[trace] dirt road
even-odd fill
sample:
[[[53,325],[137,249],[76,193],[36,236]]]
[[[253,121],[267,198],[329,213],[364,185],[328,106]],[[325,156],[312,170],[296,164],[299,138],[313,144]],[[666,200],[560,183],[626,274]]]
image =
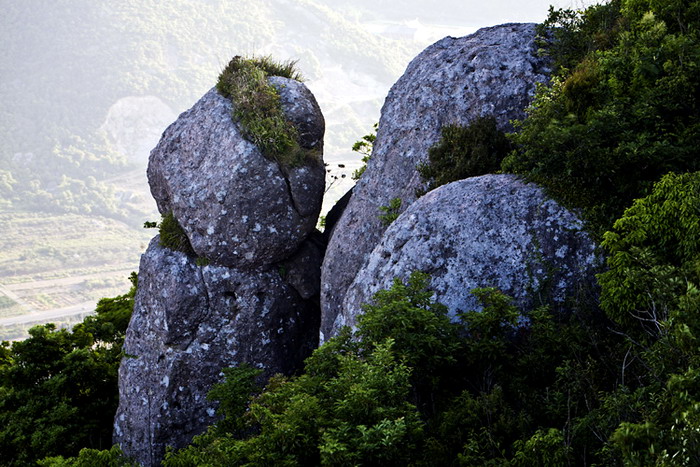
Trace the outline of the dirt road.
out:
[[[95,303],[91,301],[67,307],[39,312],[35,312],[27,314],[0,319],[0,326],[7,326],[20,324],[37,323],[37,324],[51,322],[60,318],[62,318],[93,312],[95,308]]]

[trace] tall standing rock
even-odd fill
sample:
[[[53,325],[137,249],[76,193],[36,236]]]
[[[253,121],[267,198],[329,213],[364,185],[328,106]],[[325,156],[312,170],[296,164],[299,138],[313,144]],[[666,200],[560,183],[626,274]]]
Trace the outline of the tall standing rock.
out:
[[[413,204],[390,225],[349,288],[342,311],[336,318],[332,329],[335,333],[344,325],[354,326],[364,303],[368,303],[377,291],[389,288],[396,277],[405,281],[415,269],[428,273],[437,301],[446,305],[453,318],[460,311],[480,310],[482,306],[470,292],[474,288],[495,287],[513,297],[517,306],[526,311],[547,303],[560,311],[572,311],[568,306],[572,299],[596,298],[595,275],[600,269],[602,262],[595,243],[583,229],[583,221],[548,197],[538,185],[524,182],[513,175],[485,175],[450,183],[428,193]]]
[[[119,370],[120,401],[115,420],[114,439],[127,454],[146,466],[159,465],[167,446],[181,448],[216,420],[216,404],[205,397],[213,384],[221,380],[223,368],[246,362],[264,370],[264,376],[295,371],[318,344],[320,275],[323,247],[315,228],[324,190],[325,172],[321,156],[325,123],[314,97],[302,83],[275,76],[268,81],[277,88],[285,117],[296,127],[300,146],[309,153],[305,162],[297,166],[286,166],[263,155],[258,147],[246,140],[232,119],[233,105],[213,89],[169,127],[151,154],[148,173],[151,190],[162,214],[173,213],[194,251],[194,255],[165,248],[155,238],[142,257],[134,309],[124,344],[125,355]]]
[[[321,305],[322,309],[321,338],[326,339],[332,336],[333,325],[340,312],[348,288],[387,228],[379,220],[380,206],[388,205],[393,198],[401,198],[403,210],[416,199],[415,193],[423,184],[415,166],[427,161],[428,149],[439,140],[441,128],[449,124],[465,125],[480,116],[495,116],[500,129],[507,129],[511,119],[522,118],[538,83],[547,80],[547,64],[535,55],[535,24],[506,24],[480,30],[472,35],[458,39],[448,37],[430,46],[412,61],[404,74],[392,88],[384,104],[371,159],[365,172],[354,189],[352,198],[332,233],[322,269]]]

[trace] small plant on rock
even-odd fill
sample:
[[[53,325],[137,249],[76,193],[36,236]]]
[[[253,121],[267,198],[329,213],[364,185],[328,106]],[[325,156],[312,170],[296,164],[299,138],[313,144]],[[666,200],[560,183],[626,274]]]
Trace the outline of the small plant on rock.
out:
[[[362,137],[362,139],[357,141],[353,144],[352,150],[363,155],[361,160],[364,165],[354,171],[351,177],[354,180],[359,180],[362,175],[365,171],[367,167],[367,163],[369,162],[373,148],[374,143],[376,139],[376,134],[378,127],[378,123],[374,123],[372,132]]]
[[[190,243],[188,238],[172,212],[171,211],[163,215],[160,223],[150,221],[144,222],[144,228],[158,228],[160,237],[159,246],[182,252],[194,257],[195,253]],[[205,265],[199,264],[200,260],[209,261],[205,258],[198,258],[198,265]]]
[[[159,224],[160,244],[162,246],[174,250],[183,252],[189,255],[195,255],[194,251],[184,231],[171,211],[163,216],[161,223]]]
[[[379,207],[379,210],[384,213],[378,216],[384,226],[390,225],[393,221],[397,219],[400,213],[400,209],[403,201],[399,198],[394,198],[390,200],[389,205]]]
[[[231,100],[234,106],[233,117],[238,124],[244,137],[258,146],[265,156],[274,159],[283,164],[292,166],[302,164],[307,153],[298,144],[298,132],[294,125],[286,119],[282,107],[278,90],[267,81],[269,76],[280,76],[301,81],[301,76],[295,69],[296,62],[292,61],[281,63],[274,62],[270,57],[254,58],[244,58],[236,55],[229,63],[220,75],[217,85],[218,92]]]

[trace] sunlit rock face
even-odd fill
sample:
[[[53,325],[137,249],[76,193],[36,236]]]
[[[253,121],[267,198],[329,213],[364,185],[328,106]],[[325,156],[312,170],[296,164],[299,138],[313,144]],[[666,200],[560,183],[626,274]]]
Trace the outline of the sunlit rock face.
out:
[[[114,439],[126,453],[145,465],[159,465],[167,445],[182,448],[216,420],[215,403],[205,398],[213,384],[221,380],[221,369],[245,362],[263,369],[266,375],[292,373],[318,343],[318,305],[311,298],[318,295],[318,274],[303,275],[307,280],[286,272],[300,268],[319,271],[320,253],[311,240],[305,242],[299,254],[286,263],[286,271],[281,266],[253,271],[219,266],[198,266],[191,256],[159,246],[157,236],[141,259],[134,311],[124,346],[125,357],[119,371],[120,403],[115,420]]]
[[[325,169],[320,155],[323,143],[324,121],[315,99],[301,82],[274,76],[273,83],[279,90],[285,115],[298,128],[301,146],[316,153],[302,165],[289,167],[263,156],[258,147],[245,139],[232,119],[232,103],[213,89],[168,127],[159,143],[151,153],[148,170],[149,183],[160,212],[165,214],[171,211],[185,231],[196,253],[216,264],[232,267],[254,267],[279,261],[291,254],[315,227],[321,205],[325,181]]]
[[[560,312],[570,312],[569,303],[583,303],[596,297],[595,274],[600,271],[601,259],[596,250],[596,245],[583,229],[583,224],[575,215],[546,196],[539,186],[525,182],[512,175],[486,175],[450,183],[430,192],[416,201],[390,225],[349,288],[341,311],[333,324],[332,332],[337,332],[342,325],[355,326],[363,303],[369,303],[376,292],[390,287],[394,278],[407,279],[413,271],[418,270],[430,274],[430,286],[437,301],[447,306],[451,317],[456,318],[456,313],[482,309],[481,305],[470,291],[476,288],[495,287],[514,298],[517,306],[525,312],[541,305],[550,305]]]
[[[534,24],[507,24],[480,30],[472,35],[461,38],[448,37],[430,46],[410,63],[405,73],[392,88],[383,107],[372,157],[331,237],[322,270],[321,304],[322,308],[322,340],[333,336],[334,323],[341,312],[347,290],[379,241],[386,227],[379,220],[380,206],[388,205],[393,198],[400,198],[404,210],[416,199],[415,191],[424,185],[415,167],[427,161],[428,149],[439,140],[441,128],[449,124],[465,125],[480,116],[494,116],[500,128],[507,129],[511,119],[522,118],[538,83],[547,80],[547,64],[536,56]]]
[[[191,255],[163,247],[156,236],[142,257],[134,310],[124,343],[125,356],[119,370],[120,401],[114,424],[114,439],[130,457],[147,466],[160,465],[167,445],[181,449],[216,420],[216,404],[205,398],[214,383],[221,381],[223,368],[245,363],[263,369],[263,377],[296,371],[318,343],[320,316],[320,268],[324,246],[322,236],[315,228],[324,190],[325,172],[321,155],[324,130],[323,118],[314,97],[303,84],[282,78],[269,79],[279,92],[286,118],[297,128],[301,146],[312,154],[303,165],[289,167],[263,156],[258,147],[244,139],[232,118],[232,103],[212,90],[167,128],[158,146],[152,151],[148,170],[149,184],[162,214],[173,212],[195,252]]]

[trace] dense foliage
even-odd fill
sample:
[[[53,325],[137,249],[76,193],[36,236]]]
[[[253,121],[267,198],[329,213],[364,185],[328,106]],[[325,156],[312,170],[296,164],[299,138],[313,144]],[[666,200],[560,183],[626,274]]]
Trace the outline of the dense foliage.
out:
[[[65,455],[76,455],[81,448],[108,449],[111,445],[113,419],[118,400],[117,387],[117,371],[122,355],[121,348],[133,307],[136,275],[132,274],[133,287],[127,294],[109,299],[101,299],[96,308],[96,314],[87,318],[71,330],[57,329],[52,323],[32,328],[28,339],[11,343],[3,342],[0,348],[0,448],[2,465],[28,465],[46,456]]]
[[[503,164],[504,170],[522,174],[548,187],[553,195],[571,206],[581,207],[598,235],[607,230],[633,200],[648,195],[653,184],[668,172],[681,173],[700,169],[697,149],[700,145],[700,109],[697,97],[700,93],[700,2],[688,0],[615,0],[604,6],[593,7],[582,14],[571,12],[551,12],[550,22],[559,27],[558,38],[565,38],[555,49],[559,72],[548,86],[541,86],[526,119],[519,123],[513,139],[518,148]]]
[[[498,130],[495,118],[491,117],[479,117],[466,126],[454,125],[447,125],[441,129],[441,138],[428,152],[428,162],[417,167],[418,171],[427,185],[426,192],[442,185],[455,181],[471,177],[495,172],[499,170],[502,160],[507,156],[511,149],[511,144],[504,132]]]
[[[602,290],[601,305],[608,315],[619,323],[626,334],[629,351],[621,366],[626,383],[607,399],[617,407],[629,411],[625,420],[613,434],[612,440],[620,449],[626,462],[631,465],[700,465],[700,291],[700,172],[680,175],[670,174],[657,183],[649,196],[636,201],[615,224],[613,231],[606,233],[604,245],[609,252],[609,271],[600,276]]]
[[[263,391],[233,411],[227,402],[221,412],[226,417],[184,450],[168,453],[165,466],[223,465],[449,465],[458,461],[467,465],[484,465],[495,460],[507,465],[537,465],[538,459],[550,464],[578,458],[601,443],[583,430],[581,434],[572,430],[573,421],[588,414],[587,400],[594,400],[596,390],[611,388],[615,373],[598,358],[602,327],[586,317],[556,317],[543,307],[527,315],[532,325],[527,329],[517,326],[521,312],[512,306],[509,299],[493,288],[475,291],[486,308],[482,311],[463,314],[462,323],[452,323],[444,306],[432,301],[426,274],[414,273],[406,284],[396,281],[390,290],[379,292],[365,309],[355,334],[346,329],[323,345],[307,361],[303,375],[290,378],[274,377]],[[213,394],[228,401],[244,402],[240,395],[251,392],[254,373],[245,368],[227,370],[227,381],[215,387]],[[586,379],[595,376],[594,387]]]

